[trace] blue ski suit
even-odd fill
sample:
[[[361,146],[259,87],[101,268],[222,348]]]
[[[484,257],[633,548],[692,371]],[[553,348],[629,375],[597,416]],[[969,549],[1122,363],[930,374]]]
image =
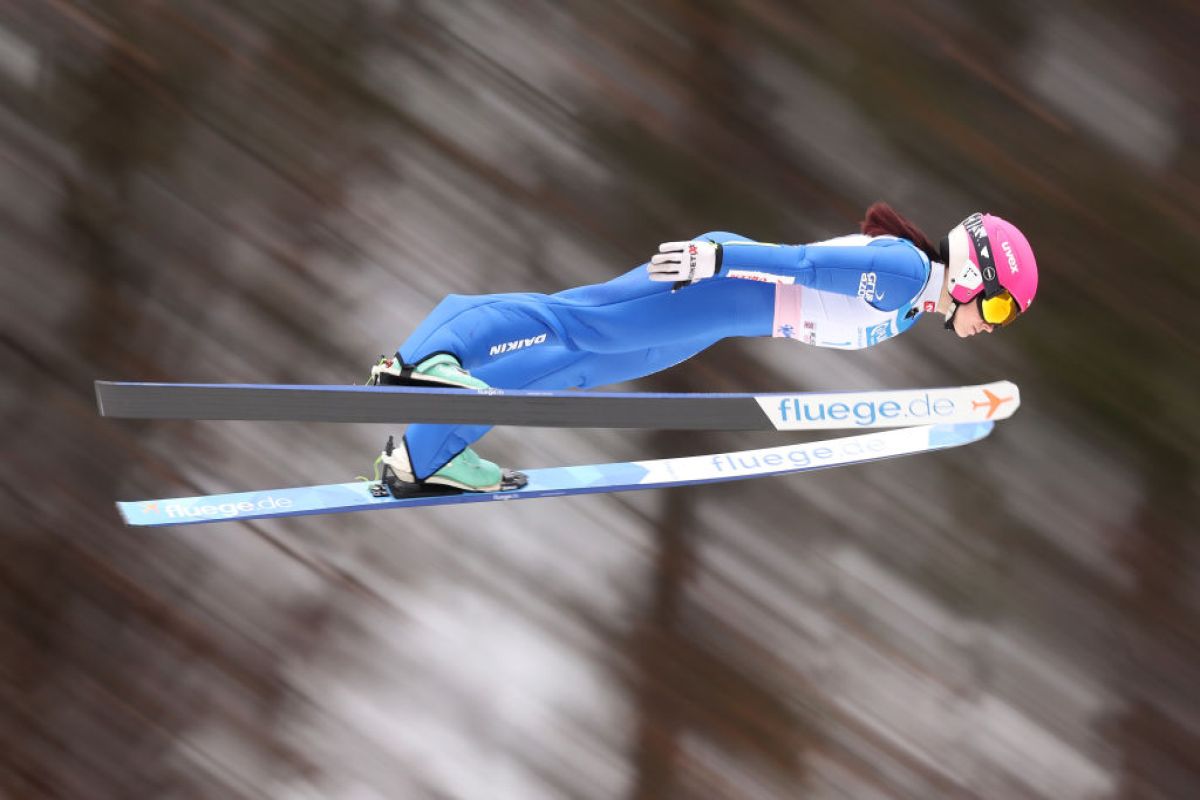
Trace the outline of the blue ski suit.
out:
[[[926,255],[905,239],[856,235],[808,245],[766,245],[729,232],[711,232],[695,238],[723,244],[723,260],[717,275],[673,291],[671,283],[650,281],[645,263],[605,283],[569,289],[555,294],[519,293],[446,297],[397,350],[402,363],[414,364],[437,353],[451,353],[475,376],[494,387],[508,389],[550,389],[589,388],[643,377],[680,363],[726,337],[783,336],[818,345],[854,349],[869,346],[906,330],[923,311],[930,311],[941,288],[941,270],[933,270]],[[412,424],[405,436],[416,477],[427,477],[488,431],[491,426]]]

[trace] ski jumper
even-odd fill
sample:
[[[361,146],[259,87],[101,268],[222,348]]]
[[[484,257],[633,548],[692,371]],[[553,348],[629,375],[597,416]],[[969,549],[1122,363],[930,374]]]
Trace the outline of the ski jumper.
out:
[[[649,280],[645,263],[606,283],[573,288],[555,294],[521,293],[446,297],[401,346],[397,354],[404,364],[415,364],[437,353],[452,353],[470,373],[494,387],[505,389],[549,389],[590,388],[650,375],[686,360],[726,337],[786,337],[819,346],[849,349],[867,348],[907,330],[923,312],[932,311],[942,289],[943,269],[932,269],[928,257],[907,240],[858,234],[807,245],[779,245],[756,242],[728,232],[711,232],[695,238],[723,244],[722,268],[712,277],[674,290],[670,283]],[[480,425],[412,424],[404,435],[415,475],[423,480],[491,429]]]

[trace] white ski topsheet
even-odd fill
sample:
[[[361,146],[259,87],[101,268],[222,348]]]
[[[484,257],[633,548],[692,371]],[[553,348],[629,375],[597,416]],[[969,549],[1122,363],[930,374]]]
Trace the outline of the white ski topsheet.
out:
[[[912,389],[855,393],[808,393],[788,395],[758,395],[755,399],[776,430],[879,428],[932,424],[955,424],[976,421],[996,421],[1010,417],[1020,405],[1019,387],[1009,381],[999,381],[984,385],[926,389]]]
[[[513,500],[701,484],[809,471],[885,459],[964,445],[986,437],[994,427],[992,421],[952,425],[926,425],[749,451],[644,461],[524,470],[529,479],[525,487],[509,492],[426,495],[401,499],[371,496],[371,483],[365,482],[116,503],[127,524],[138,526],[161,526],[382,509]]]

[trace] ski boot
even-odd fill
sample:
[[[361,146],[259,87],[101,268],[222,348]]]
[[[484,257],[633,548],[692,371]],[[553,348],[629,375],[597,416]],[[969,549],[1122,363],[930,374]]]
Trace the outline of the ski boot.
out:
[[[490,388],[487,383],[472,376],[462,366],[456,357],[447,353],[439,353],[425,359],[414,366],[404,364],[398,356],[389,357],[381,356],[379,362],[372,367],[370,376],[367,381],[368,386],[387,385],[456,388],[483,390]]]
[[[492,462],[482,459],[470,448],[465,449],[435,472],[423,480],[417,479],[413,473],[406,443],[402,441],[401,446],[395,447],[393,436],[389,438],[379,460],[382,470],[377,496],[384,496],[384,489],[396,498],[418,494],[476,492],[480,493],[509,491],[523,487],[528,479],[524,473],[502,468]]]

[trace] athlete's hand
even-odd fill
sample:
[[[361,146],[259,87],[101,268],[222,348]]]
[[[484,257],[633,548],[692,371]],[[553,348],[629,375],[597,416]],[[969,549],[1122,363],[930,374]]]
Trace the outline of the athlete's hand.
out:
[[[720,244],[708,241],[681,241],[664,243],[659,246],[659,253],[653,256],[648,266],[649,278],[654,281],[686,283],[691,283],[714,276],[720,268],[722,259],[722,248]]]

